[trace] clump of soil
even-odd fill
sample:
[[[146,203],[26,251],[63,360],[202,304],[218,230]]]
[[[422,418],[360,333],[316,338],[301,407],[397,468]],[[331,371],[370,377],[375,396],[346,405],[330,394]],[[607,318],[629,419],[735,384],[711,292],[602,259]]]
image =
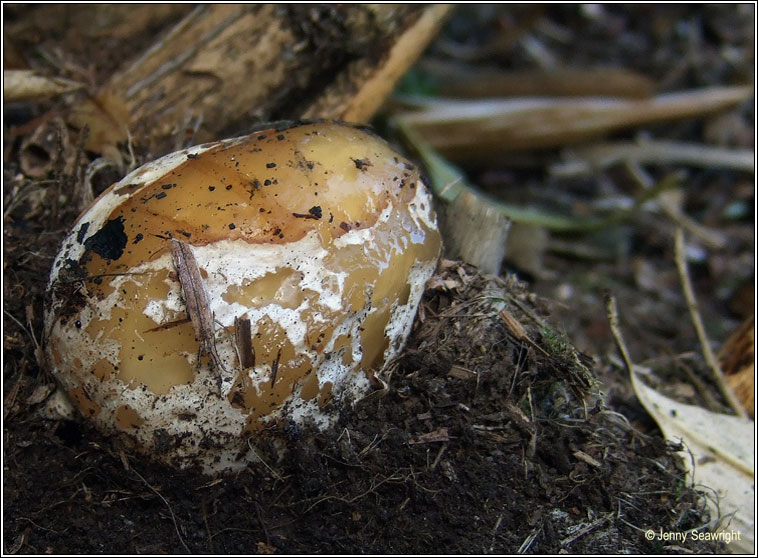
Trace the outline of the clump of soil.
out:
[[[673,454],[662,439],[637,433],[620,414],[606,408],[591,371],[591,362],[544,325],[542,304],[513,279],[486,278],[457,263],[443,260],[439,274],[431,280],[406,351],[380,379],[387,385],[343,413],[336,429],[321,433],[284,424],[287,452],[265,439],[255,441],[261,462],[232,477],[209,478],[195,471],[174,471],[124,454],[86,424],[75,421],[55,421],[42,417],[43,402],[33,395],[50,380],[39,371],[19,324],[6,322],[6,347],[11,373],[6,376],[5,466],[4,477],[6,551],[24,553],[416,553],[602,553],[718,550],[715,546],[689,541],[676,548],[644,536],[645,531],[682,532],[709,522],[703,496],[688,486]],[[6,232],[16,241],[10,245],[11,265],[23,274],[32,260],[19,241],[33,232],[14,223]],[[34,293],[45,285],[39,278],[28,285]],[[10,309],[21,311],[19,300]]]

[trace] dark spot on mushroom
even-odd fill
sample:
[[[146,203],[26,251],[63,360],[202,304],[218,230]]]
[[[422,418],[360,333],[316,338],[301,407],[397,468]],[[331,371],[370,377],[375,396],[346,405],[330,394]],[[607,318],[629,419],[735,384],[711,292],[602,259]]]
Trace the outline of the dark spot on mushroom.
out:
[[[135,239],[132,244],[136,244],[142,240],[143,240],[144,237],[142,233],[138,233],[135,237]]]
[[[215,191],[215,186],[210,186],[208,187],[209,191]]]
[[[141,361],[144,359],[144,355],[138,355],[138,360]]]
[[[264,134],[262,134],[258,136],[257,139],[260,140],[266,139],[267,136]]]
[[[340,223],[340,228],[346,232],[348,232],[351,230],[351,226],[347,223],[343,221],[343,222]]]
[[[167,190],[171,189],[172,188],[177,185],[174,183],[168,183],[166,184],[162,184],[161,187],[162,189]]]
[[[276,163],[271,162],[266,164],[266,168],[275,168],[277,166]]]
[[[81,329],[82,325],[81,321],[76,319],[75,326],[77,329]]]
[[[226,188],[227,191],[232,189],[232,185],[230,184],[231,185],[227,185]]]
[[[264,185],[267,186],[271,185],[271,180],[267,179],[264,181]]]
[[[285,136],[283,134],[279,134],[278,136],[277,134],[277,140],[281,141],[285,139]]]
[[[307,214],[293,213],[293,216],[298,218],[317,219],[315,220],[321,219],[322,215],[322,210],[320,206],[312,206]]]
[[[156,194],[155,198],[158,199],[162,199],[166,197],[168,197],[167,196],[166,192],[161,192],[157,194]]]
[[[200,155],[198,154],[187,154],[187,159],[199,159]]]
[[[77,234],[77,242],[81,244],[83,241],[87,231],[89,227],[89,222],[84,222],[80,227]]]
[[[362,171],[364,170],[368,167],[373,166],[369,159],[365,158],[363,159],[357,159],[351,158],[355,164],[356,168]]]
[[[234,230],[236,227],[237,226],[233,223],[231,223],[228,225],[230,230]]]
[[[99,255],[105,259],[115,260],[121,257],[128,240],[128,238],[124,231],[124,218],[120,216],[115,219],[108,220],[99,231],[87,239],[84,243],[85,247]]]

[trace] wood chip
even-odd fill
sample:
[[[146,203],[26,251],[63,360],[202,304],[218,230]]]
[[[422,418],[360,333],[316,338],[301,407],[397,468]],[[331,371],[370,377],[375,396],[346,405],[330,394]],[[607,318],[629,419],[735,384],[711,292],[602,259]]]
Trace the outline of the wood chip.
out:
[[[512,314],[505,309],[500,311],[500,317],[509,332],[516,340],[528,342],[531,341],[522,325],[520,323]]]
[[[448,429],[447,427],[443,427],[438,429],[431,432],[419,435],[413,438],[408,442],[410,445],[427,443],[438,442],[445,442],[449,441]]]
[[[573,453],[574,457],[592,466],[597,468],[601,467],[601,463],[584,452],[578,450]]]
[[[448,376],[463,380],[467,380],[476,377],[476,372],[461,366],[457,365],[453,365],[448,372]]]
[[[249,318],[235,318],[235,341],[241,369],[251,368],[255,366],[255,352],[252,344],[251,331],[251,323]]]

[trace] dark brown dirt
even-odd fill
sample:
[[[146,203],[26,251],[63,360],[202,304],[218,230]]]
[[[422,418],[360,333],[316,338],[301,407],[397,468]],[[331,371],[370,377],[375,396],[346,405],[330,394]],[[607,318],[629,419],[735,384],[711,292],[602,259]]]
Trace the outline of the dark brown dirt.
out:
[[[512,281],[486,280],[470,269],[447,262],[427,294],[409,346],[388,379],[388,386],[344,413],[336,430],[315,434],[306,428],[285,430],[290,451],[278,456],[263,439],[257,444],[265,461],[231,478],[210,479],[198,473],[169,470],[122,454],[84,423],[46,420],[28,399],[36,387],[51,380],[37,369],[27,335],[14,322],[6,325],[6,363],[18,372],[7,381],[5,433],[5,539],[8,552],[69,554],[106,552],[113,553],[508,553],[521,549],[537,553],[661,552],[664,545],[646,541],[640,529],[686,530],[707,523],[702,497],[688,487],[674,459],[660,438],[643,435],[630,427],[625,418],[607,408],[592,387],[594,380],[571,347],[548,356],[510,335],[497,311],[504,307],[538,340],[546,336],[519,308],[540,312],[522,286]],[[40,254],[30,260],[18,239],[6,252],[6,260],[18,274],[29,274],[31,262],[47,262]],[[17,315],[26,296],[10,300],[9,311]],[[15,225],[5,231],[16,240],[21,232]],[[41,288],[41,282],[28,278],[31,289]],[[694,544],[691,550],[714,550]]]

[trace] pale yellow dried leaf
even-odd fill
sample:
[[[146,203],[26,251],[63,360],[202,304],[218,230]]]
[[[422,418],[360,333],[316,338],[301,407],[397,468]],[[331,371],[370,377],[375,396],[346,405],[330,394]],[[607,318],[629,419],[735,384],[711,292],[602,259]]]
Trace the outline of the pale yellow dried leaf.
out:
[[[718,511],[712,503],[714,516],[719,513],[724,519],[718,529],[724,532],[739,533],[739,538],[735,537],[727,545],[727,550],[734,553],[755,554],[754,527],[755,523],[754,506],[755,493],[754,478],[755,425],[752,421],[738,417],[712,412],[697,406],[682,404],[667,397],[647,386],[640,380],[635,372],[631,376],[634,389],[640,401],[659,426],[667,439],[684,442],[687,452],[683,455],[690,477],[695,484],[715,490],[718,495]]]

